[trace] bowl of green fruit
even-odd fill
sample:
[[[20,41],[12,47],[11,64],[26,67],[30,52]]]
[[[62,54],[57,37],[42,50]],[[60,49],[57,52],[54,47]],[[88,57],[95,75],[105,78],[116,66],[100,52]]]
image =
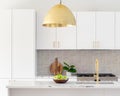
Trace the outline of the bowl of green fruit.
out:
[[[65,83],[70,79],[68,77],[61,74],[58,74],[54,76],[53,79],[56,83]]]

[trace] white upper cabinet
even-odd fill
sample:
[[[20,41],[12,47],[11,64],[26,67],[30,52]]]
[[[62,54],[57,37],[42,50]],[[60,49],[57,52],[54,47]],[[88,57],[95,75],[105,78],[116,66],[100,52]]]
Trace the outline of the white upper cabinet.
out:
[[[54,28],[43,27],[42,25],[43,19],[44,16],[38,15],[38,23],[39,27],[38,25],[37,40],[37,49],[75,49],[76,47],[76,26],[72,27],[74,26],[70,27],[66,27]],[[76,18],[76,15],[75,16]]]
[[[57,48],[62,49],[76,49],[76,27],[72,27],[74,26],[70,27],[57,28]]]
[[[77,26],[77,48],[80,49],[114,49],[114,12],[79,12],[77,16],[77,23],[78,21]]]
[[[29,9],[24,10],[20,9],[22,10],[13,10],[12,15],[12,78],[34,78],[35,74],[35,11],[33,10],[29,10]]]
[[[60,49],[76,49],[76,28],[77,24],[76,25],[76,26],[62,27],[57,28],[57,48]],[[76,13],[74,13],[74,14],[76,21],[77,22],[76,15]]]
[[[115,49],[120,49],[120,12],[116,12],[115,15]]]
[[[114,49],[114,12],[96,12],[96,48],[99,49]]]
[[[47,28],[40,28],[42,29],[38,32],[37,33],[37,42],[38,40],[37,45],[37,49],[54,49],[55,47],[55,33],[56,33],[55,29]]]
[[[0,78],[10,78],[11,76],[11,11],[9,10],[0,10]]]
[[[96,46],[94,46],[95,40],[95,12],[78,12],[77,15],[77,49],[92,49]]]
[[[44,16],[43,16],[40,14],[38,14],[37,21],[37,26],[38,24],[37,29],[37,49],[55,49],[56,44],[55,43],[56,39],[55,41],[56,36],[55,38],[56,34],[55,36],[56,32],[56,29],[55,28],[43,27],[42,25]]]
[[[116,14],[115,16],[115,12],[111,12],[97,11],[96,12],[92,11],[87,11],[85,12],[78,12],[75,17],[77,17],[76,21],[77,23],[77,28],[75,27],[70,27],[56,28],[39,27],[39,26],[37,27],[41,29],[38,29],[37,38],[37,49],[120,49],[120,37],[119,39],[120,33],[120,17],[120,12],[116,12]],[[40,15],[38,18],[38,25],[40,25],[42,26],[42,19],[44,16],[40,18],[41,20],[39,20]]]

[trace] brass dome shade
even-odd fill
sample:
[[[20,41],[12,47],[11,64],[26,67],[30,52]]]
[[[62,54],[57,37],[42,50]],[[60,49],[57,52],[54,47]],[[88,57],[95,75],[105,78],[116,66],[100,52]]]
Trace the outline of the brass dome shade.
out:
[[[47,15],[46,15],[44,19],[43,26],[48,27],[64,27],[76,25],[75,17],[74,16],[70,10],[64,5],[60,3],[61,4],[58,4],[54,6],[49,10]]]

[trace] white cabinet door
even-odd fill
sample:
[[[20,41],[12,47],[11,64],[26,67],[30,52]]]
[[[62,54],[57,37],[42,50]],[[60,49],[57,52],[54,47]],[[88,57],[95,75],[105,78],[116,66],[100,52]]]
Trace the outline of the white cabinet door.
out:
[[[40,31],[37,32],[37,49],[55,49],[56,47],[56,34],[55,36],[56,32],[56,29],[54,28],[50,28],[40,27],[42,28],[38,30]]]
[[[40,14],[38,14],[37,21],[37,26],[38,24],[37,29],[37,49],[57,49],[58,45],[57,47],[57,37],[56,34],[57,36],[57,32],[56,28],[43,27],[42,25],[44,17],[45,16],[43,16]]]
[[[120,49],[120,12],[116,12],[115,15],[115,49]]]
[[[76,49],[76,26],[72,27],[74,26],[70,27],[57,28],[57,48],[60,49]]]
[[[0,10],[0,78],[10,78],[11,74],[11,11],[9,10]]]
[[[9,80],[7,79],[0,79],[0,96],[9,96],[8,88],[5,87],[8,85]]]
[[[20,9],[22,10],[13,10],[12,17],[13,15],[12,20],[13,18],[12,25],[12,77],[15,78],[34,78],[35,74],[35,11],[33,10],[24,10]]]
[[[76,49],[76,26],[71,26],[69,27],[61,27],[57,28],[57,48],[60,49]],[[76,13],[74,13],[74,15],[77,22],[76,16]]]
[[[43,15],[39,14],[37,14],[37,49],[54,49],[55,47],[55,45],[56,41],[55,43],[56,39],[55,37],[56,35],[56,29],[55,28],[43,27],[42,25],[44,17]]]
[[[76,27],[70,27],[64,28],[66,27],[62,28],[52,28],[44,27],[42,26],[43,18],[45,16],[41,16],[39,13],[38,18],[38,24],[37,39],[37,49],[75,49],[76,47]]]
[[[96,36],[97,48],[100,49],[113,49],[114,47],[114,12],[96,12]]]
[[[94,46],[95,40],[95,12],[78,12],[77,15],[77,49],[92,49],[96,46]]]

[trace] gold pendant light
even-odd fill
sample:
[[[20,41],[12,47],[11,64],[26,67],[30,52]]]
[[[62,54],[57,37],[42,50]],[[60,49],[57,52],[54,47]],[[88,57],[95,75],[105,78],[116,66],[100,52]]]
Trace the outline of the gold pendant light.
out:
[[[74,16],[70,10],[70,9],[66,7],[66,6],[62,4],[61,0],[60,0],[60,4],[58,4],[54,6],[49,10],[47,15],[45,16],[44,21],[42,25],[46,27],[65,27],[69,26],[76,25],[75,17]]]

